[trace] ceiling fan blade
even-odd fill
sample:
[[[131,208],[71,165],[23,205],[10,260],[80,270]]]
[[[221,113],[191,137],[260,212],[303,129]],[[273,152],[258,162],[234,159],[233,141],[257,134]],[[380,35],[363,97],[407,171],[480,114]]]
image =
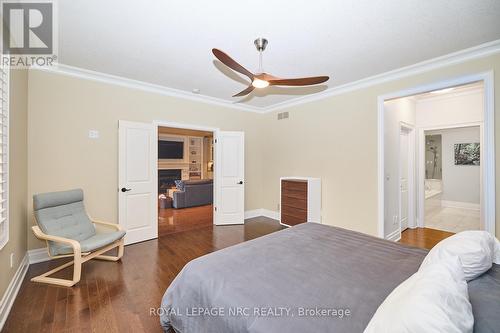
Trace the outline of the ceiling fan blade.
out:
[[[274,85],[295,86],[303,86],[319,84],[325,82],[329,80],[329,76],[319,76],[315,77],[298,78],[290,79],[281,79],[271,80],[269,81],[270,85]]]
[[[232,96],[233,97],[238,97],[247,95],[255,89],[254,86],[250,85],[247,88],[240,92]]]
[[[222,51],[218,49],[214,48],[212,51],[216,58],[226,65],[227,66],[236,71],[240,73],[245,75],[251,79],[249,80],[253,80],[254,75],[253,74],[238,63],[228,55]]]

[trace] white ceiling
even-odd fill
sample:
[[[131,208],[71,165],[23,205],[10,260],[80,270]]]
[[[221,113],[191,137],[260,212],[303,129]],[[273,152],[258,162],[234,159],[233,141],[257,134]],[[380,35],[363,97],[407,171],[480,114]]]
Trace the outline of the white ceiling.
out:
[[[307,94],[316,92],[491,41],[500,39],[500,0],[445,0],[433,1],[411,0],[356,0],[243,1],[227,0],[220,1],[124,0],[59,0],[59,63],[191,92],[194,88],[200,89],[200,94],[259,107],[265,107]],[[270,40],[264,55],[264,70],[274,75],[288,77],[327,75],[331,77],[327,85],[304,88],[271,87],[242,99],[233,99],[232,95],[246,87],[245,78],[232,72],[216,61],[210,50],[215,47],[222,49],[252,72],[258,67],[258,55],[252,41],[261,36]]]

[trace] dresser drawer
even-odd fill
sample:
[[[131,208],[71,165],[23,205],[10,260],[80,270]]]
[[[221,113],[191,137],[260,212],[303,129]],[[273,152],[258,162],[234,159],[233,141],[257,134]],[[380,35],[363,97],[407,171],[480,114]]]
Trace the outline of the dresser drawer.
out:
[[[283,180],[281,190],[281,223],[288,225],[294,225],[307,222],[307,182],[291,180]]]
[[[290,181],[282,181],[281,196],[282,194],[282,202],[285,203],[284,200],[291,199],[295,204],[299,200],[307,201],[307,183],[302,182]]]
[[[321,223],[320,213],[321,191],[321,184],[319,178],[305,177],[284,177],[280,179],[280,210],[281,224],[292,226],[307,222],[312,222]]]
[[[292,191],[307,192],[307,182],[301,181],[286,180],[282,180],[282,190],[287,191],[287,190]]]
[[[307,198],[296,196],[290,196],[283,194],[282,195],[281,202],[284,207],[286,206],[291,208],[295,208],[307,211]]]

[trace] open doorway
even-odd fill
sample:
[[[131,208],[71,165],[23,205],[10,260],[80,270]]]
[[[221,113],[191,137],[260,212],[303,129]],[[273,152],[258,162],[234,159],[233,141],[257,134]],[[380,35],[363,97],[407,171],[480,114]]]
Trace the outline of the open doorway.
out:
[[[159,126],[158,133],[158,235],[161,236],[184,231],[213,225],[214,179],[214,132],[206,131]]]
[[[127,231],[124,243],[131,244],[151,239],[167,234],[214,224],[218,226],[240,224],[244,223],[245,175],[244,132],[236,131],[222,131],[218,129],[191,125],[158,121],[151,123],[145,123],[120,120],[118,135],[119,148],[118,165],[118,179],[119,183],[118,200],[119,222]],[[163,219],[158,218],[159,213]]]
[[[493,83],[490,73],[484,73],[411,89],[379,97],[379,196],[379,234],[386,239],[397,240],[406,234],[416,234],[415,238],[422,237],[422,232],[435,232],[430,237],[435,242],[452,234],[466,230],[486,230],[494,234],[495,230],[494,156],[493,137],[494,132],[492,95]],[[415,162],[414,167],[410,164],[413,158]],[[414,142],[410,143],[413,135]],[[411,187],[412,180],[415,186]]]
[[[425,143],[424,215],[423,227],[455,233],[467,230],[482,230],[480,220],[480,191],[481,185],[480,162],[480,145],[481,141],[480,126],[468,126],[424,131]]]

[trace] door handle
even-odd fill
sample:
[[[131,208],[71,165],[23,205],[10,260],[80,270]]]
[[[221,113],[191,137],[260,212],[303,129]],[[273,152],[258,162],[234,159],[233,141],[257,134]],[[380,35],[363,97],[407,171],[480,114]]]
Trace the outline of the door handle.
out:
[[[124,187],[122,189],[121,187],[121,192],[127,192],[132,190],[133,189],[129,189]]]
[[[243,181],[239,181],[238,184],[241,184],[239,185],[243,184]]]

